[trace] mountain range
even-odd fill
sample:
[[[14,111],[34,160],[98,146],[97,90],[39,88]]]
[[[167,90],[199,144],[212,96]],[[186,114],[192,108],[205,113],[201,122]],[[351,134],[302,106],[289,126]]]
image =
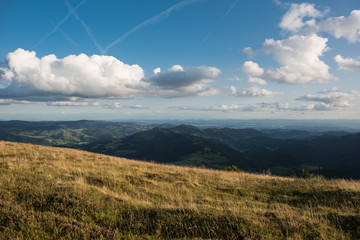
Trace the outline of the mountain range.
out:
[[[12,121],[8,122],[0,122],[0,140],[26,142],[44,145],[70,147],[105,154],[147,161],[152,161],[162,163],[218,169],[222,169],[233,165],[242,170],[252,172],[262,172],[266,171],[278,175],[288,176],[301,174],[303,169],[315,174],[320,174],[326,177],[349,178],[360,179],[360,133],[350,133],[342,131],[319,132],[291,129],[258,129],[246,128],[242,129],[226,128],[200,128],[189,125],[182,125],[174,126],[169,124],[153,125],[134,123],[91,121],[57,122],[31,122]]]

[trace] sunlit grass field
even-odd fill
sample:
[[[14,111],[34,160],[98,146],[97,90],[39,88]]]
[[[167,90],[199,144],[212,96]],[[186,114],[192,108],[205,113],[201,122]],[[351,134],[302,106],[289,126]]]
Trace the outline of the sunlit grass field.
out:
[[[347,180],[329,180],[319,177],[305,179],[297,178],[285,178],[273,176],[163,165],[107,156],[76,150],[7,142],[0,142],[0,239],[360,239],[360,182]]]

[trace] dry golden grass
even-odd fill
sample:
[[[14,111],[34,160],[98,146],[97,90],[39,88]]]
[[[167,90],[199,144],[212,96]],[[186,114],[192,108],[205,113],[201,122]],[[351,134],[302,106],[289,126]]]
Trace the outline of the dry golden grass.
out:
[[[108,156],[70,149],[47,147],[7,142],[0,142],[0,239],[18,238],[23,239],[88,239],[92,238],[117,239],[157,239],[161,238],[240,239],[353,239],[360,238],[360,181],[328,180],[322,178],[300,179],[202,169],[156,164]]]

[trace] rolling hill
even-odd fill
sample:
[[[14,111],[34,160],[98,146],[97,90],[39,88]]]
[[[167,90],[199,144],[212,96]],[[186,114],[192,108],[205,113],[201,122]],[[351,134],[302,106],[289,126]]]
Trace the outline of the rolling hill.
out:
[[[188,166],[200,166],[217,169],[222,169],[226,166],[235,165],[243,169],[248,169],[249,166],[244,157],[240,152],[226,145],[208,138],[204,137],[200,134],[179,133],[179,127],[169,129],[165,128],[156,128],[146,131],[140,132],[116,141],[112,141],[106,144],[103,143],[88,147],[88,150],[95,152],[147,161],[155,161],[159,163],[164,163]],[[197,131],[201,132],[201,130],[193,127]]]
[[[271,176],[164,165],[130,160],[71,149],[49,147],[0,141],[0,239],[198,239],[360,239],[360,181],[328,180],[318,177],[305,179],[277,177]]]
[[[156,162],[188,166],[199,166],[208,168],[219,169],[234,165],[243,170],[250,172],[265,172],[269,171],[276,175],[287,176],[301,175],[303,169],[331,178],[347,178],[360,179],[360,134],[340,131],[319,132],[291,129],[256,129],[246,128],[242,129],[222,128],[200,128],[189,125],[172,126],[168,124],[150,125],[136,123],[96,121],[83,121],[46,122],[0,121],[0,139],[3,140],[74,148],[116,156]]]
[[[228,166],[234,165],[243,170],[251,172],[261,172],[270,170],[273,174],[287,176],[300,175],[303,169],[329,177],[360,178],[360,134],[344,134],[339,133],[332,135],[325,133],[321,135],[314,134],[304,139],[305,131],[272,130],[276,138],[264,132],[252,129],[240,129],[220,128],[201,129],[187,125],[180,125],[172,128],[156,128],[136,133],[118,140],[91,144],[84,149],[95,152],[147,161],[154,161],[160,163],[168,163],[189,166],[202,166],[215,169],[222,169]]]
[[[45,121],[39,122],[17,121],[0,121],[0,140],[39,144],[49,146],[63,146],[75,148],[81,148],[85,145],[95,142],[106,141],[113,141],[140,131],[142,131],[150,129],[158,125],[148,125],[130,122],[119,122],[97,121],[82,120],[78,121]]]

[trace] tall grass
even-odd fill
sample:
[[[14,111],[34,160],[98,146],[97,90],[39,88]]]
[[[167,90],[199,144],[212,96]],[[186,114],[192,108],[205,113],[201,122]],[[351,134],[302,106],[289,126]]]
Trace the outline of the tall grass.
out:
[[[290,178],[251,174],[240,172],[230,172],[155,164],[113,157],[75,150],[6,142],[0,142],[0,239],[175,239],[325,239],[360,239],[360,181],[328,180],[317,177],[308,179]]]

